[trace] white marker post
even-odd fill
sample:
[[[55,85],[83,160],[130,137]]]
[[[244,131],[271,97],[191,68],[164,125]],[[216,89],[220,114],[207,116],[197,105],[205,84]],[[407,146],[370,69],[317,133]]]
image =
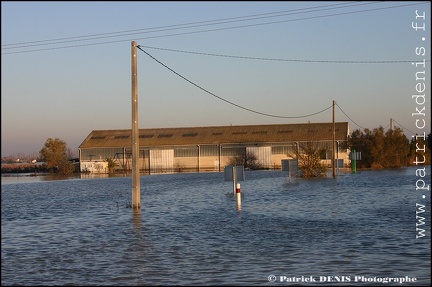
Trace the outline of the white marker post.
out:
[[[240,208],[241,206],[241,194],[240,183],[237,183],[236,186],[237,203],[237,208]]]
[[[245,181],[244,168],[243,166],[225,166],[224,171],[224,175],[225,181],[232,181],[233,187],[233,196],[235,197],[237,193],[237,189],[236,186],[238,181]]]

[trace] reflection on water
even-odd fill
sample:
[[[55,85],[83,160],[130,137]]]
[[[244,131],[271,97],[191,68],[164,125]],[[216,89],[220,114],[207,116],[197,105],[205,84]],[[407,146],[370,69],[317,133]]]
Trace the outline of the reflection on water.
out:
[[[1,184],[20,183],[27,183],[45,181],[50,181],[80,179],[88,179],[107,178],[126,177],[130,177],[130,174],[123,174],[119,173],[111,174],[72,174],[66,175],[43,173],[17,173],[15,174],[9,173],[5,174],[2,174],[1,179]]]
[[[288,178],[284,171],[246,171],[246,180],[241,183],[242,203],[238,209],[231,182],[224,181],[224,173],[166,174],[141,177],[141,209],[130,209],[132,190],[131,177],[89,178],[73,178],[58,180],[30,180],[2,181],[2,285],[266,285],[289,284],[278,282],[286,277],[319,276],[365,276],[369,278],[400,277],[415,277],[417,281],[409,285],[430,285],[430,194],[424,200],[419,191],[415,191],[415,168],[406,168],[399,170],[367,171],[355,174],[341,173],[336,179],[330,178],[306,180]],[[428,232],[425,238],[416,239],[416,202],[425,205],[425,225],[419,225]],[[272,273],[278,281],[273,284],[267,279]],[[373,282],[359,282],[360,285],[378,285]],[[356,282],[344,282],[351,286]]]
[[[141,215],[141,209],[139,208],[134,208],[132,209],[133,223],[134,227],[138,235],[141,231],[142,220]]]

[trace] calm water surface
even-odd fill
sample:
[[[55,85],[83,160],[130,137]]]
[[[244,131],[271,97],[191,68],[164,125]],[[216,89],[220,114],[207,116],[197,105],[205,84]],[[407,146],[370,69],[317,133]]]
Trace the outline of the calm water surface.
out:
[[[131,177],[43,180],[39,178],[2,178],[1,193],[1,285],[274,285],[285,286],[293,283],[279,281],[289,278],[302,276],[317,279],[315,285],[378,285],[371,281],[388,277],[415,278],[416,282],[408,284],[377,283],[381,285],[427,285],[431,284],[430,217],[430,192],[415,191],[416,176],[414,167],[399,170],[363,171],[356,174],[342,173],[335,179],[331,178],[307,180],[301,179],[289,179],[285,171],[247,171],[245,181],[241,182],[242,204],[238,211],[232,188],[232,182],[224,181],[223,173],[194,173],[141,176],[141,209],[137,211],[130,208],[132,187]],[[425,205],[424,220],[425,237],[417,238],[416,202]],[[336,276],[344,282],[328,282],[327,276]],[[364,282],[354,282],[355,276],[364,276]],[[274,275],[277,282],[269,282],[268,275]],[[430,166],[426,180],[430,184]],[[299,285],[310,284],[303,281]]]

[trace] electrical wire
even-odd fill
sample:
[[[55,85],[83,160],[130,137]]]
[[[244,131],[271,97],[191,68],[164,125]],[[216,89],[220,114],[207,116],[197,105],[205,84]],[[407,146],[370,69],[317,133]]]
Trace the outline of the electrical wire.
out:
[[[322,18],[336,16],[353,14],[357,13],[361,13],[373,11],[377,11],[387,9],[391,9],[427,3],[419,2],[421,3],[413,3],[388,7],[383,7],[356,11],[344,12],[332,14],[325,15],[313,16],[301,18],[276,21],[271,22],[259,23],[244,25],[227,27],[204,30],[186,32],[152,36],[143,38],[133,39],[134,40],[139,40],[157,38],[175,36],[218,31],[242,28],[276,24],[281,23],[289,22]],[[127,40],[120,40],[86,44],[78,45],[66,46],[49,48],[29,50],[13,52],[2,53],[2,55],[40,51],[56,49],[60,49],[85,46],[105,44],[127,41],[132,41],[132,38]],[[85,39],[65,41],[64,42],[77,41],[92,40],[104,37],[97,37],[92,39]],[[17,48],[30,47],[29,43],[27,45]],[[63,42],[58,42],[56,43],[50,43],[51,45],[55,44],[59,44]],[[4,49],[14,49],[7,47],[1,48]],[[119,35],[114,36],[106,36],[109,37],[119,37]],[[48,45],[46,44],[34,44],[37,45]],[[121,35],[122,36],[126,36],[129,34]],[[12,43],[7,45],[13,45]],[[175,29],[180,29],[178,28],[172,28]]]
[[[415,133],[406,128],[395,120],[393,118],[394,123],[395,122],[404,129],[408,131],[412,134],[414,135]]]
[[[306,115],[298,116],[284,116],[276,115],[265,113],[250,109],[240,105],[234,103],[214,94],[188,79],[177,72],[160,61],[158,60],[147,52],[142,49],[140,45],[136,47],[143,52],[158,63],[166,68],[175,74],[201,90],[229,104],[250,112],[258,114],[265,116],[277,118],[301,118],[313,116],[323,112],[331,108],[332,106],[318,112]]]
[[[352,4],[352,2],[347,2],[313,7],[288,10],[276,12],[264,13],[252,15],[227,18],[195,22],[162,26],[114,32],[102,33],[89,35],[70,37],[66,37],[48,40],[44,40],[7,44],[2,45],[3,49],[22,48],[18,45],[25,45],[21,47],[58,44],[70,42],[91,40],[105,38],[133,35],[137,34],[157,32],[197,27],[230,23],[234,23],[244,21],[248,21],[273,17],[278,17],[296,14],[307,13],[333,9],[347,8],[355,6],[363,5],[376,4],[383,1],[377,2],[362,2],[358,4]],[[350,3],[350,5],[343,6],[340,5],[345,5],[345,3]],[[328,8],[334,6],[341,6],[341,7]],[[17,46],[15,47],[9,47],[11,46]],[[280,15],[273,15],[278,14]]]
[[[340,106],[336,103],[336,107],[337,105],[339,109],[343,112],[345,116],[347,116],[348,119],[352,121],[352,122],[363,130],[365,130],[365,128],[363,128],[363,127],[359,125],[346,114]],[[394,119],[392,120],[405,130],[411,133],[411,134],[415,134],[415,133],[411,131],[399,123]],[[383,129],[385,130],[391,125],[389,124]]]
[[[347,115],[337,103],[336,104],[336,105],[348,119],[350,119],[352,122],[363,130],[365,130],[365,128],[364,128],[358,124]]]
[[[244,110],[254,113],[266,116],[278,118],[303,118],[308,117],[319,114],[332,108],[332,105],[318,112],[306,115],[298,116],[284,116],[269,114],[250,109],[227,100],[203,88],[180,74],[157,59],[141,48],[141,44],[136,47],[158,63],[186,81],[205,92],[227,103]],[[345,111],[336,103],[336,105],[348,119],[363,130],[365,130],[365,128],[361,126],[345,113]],[[399,125],[406,130],[414,134],[413,132],[404,127],[399,123],[393,119]]]
[[[405,63],[410,62],[408,63],[416,62],[413,60],[399,60],[377,61],[358,61],[324,60],[315,60],[295,59],[273,58],[252,57],[248,56],[244,56],[228,55],[208,53],[179,50],[163,48],[158,47],[146,46],[141,45],[141,47],[160,50],[175,52],[192,54],[210,56],[222,57],[231,58],[252,60],[273,61],[291,62],[314,63],[327,63],[350,64],[376,64],[401,63]],[[432,60],[425,60],[426,62],[430,62]]]

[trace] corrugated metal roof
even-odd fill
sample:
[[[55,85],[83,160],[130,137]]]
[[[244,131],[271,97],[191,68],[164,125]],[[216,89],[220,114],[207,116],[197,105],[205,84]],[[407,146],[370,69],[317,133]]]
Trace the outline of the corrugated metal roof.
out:
[[[242,143],[274,143],[279,142],[332,140],[332,122],[328,123],[281,124],[263,125],[220,126],[196,127],[170,128],[162,128],[140,129],[139,134],[140,138],[139,145],[143,147],[170,146],[184,145]],[[125,129],[123,130],[93,130],[81,144],[78,148],[93,148],[100,147],[107,148],[128,147],[132,145],[132,136],[131,129]],[[346,140],[349,133],[348,122],[339,122],[335,124],[336,128],[336,140]]]

